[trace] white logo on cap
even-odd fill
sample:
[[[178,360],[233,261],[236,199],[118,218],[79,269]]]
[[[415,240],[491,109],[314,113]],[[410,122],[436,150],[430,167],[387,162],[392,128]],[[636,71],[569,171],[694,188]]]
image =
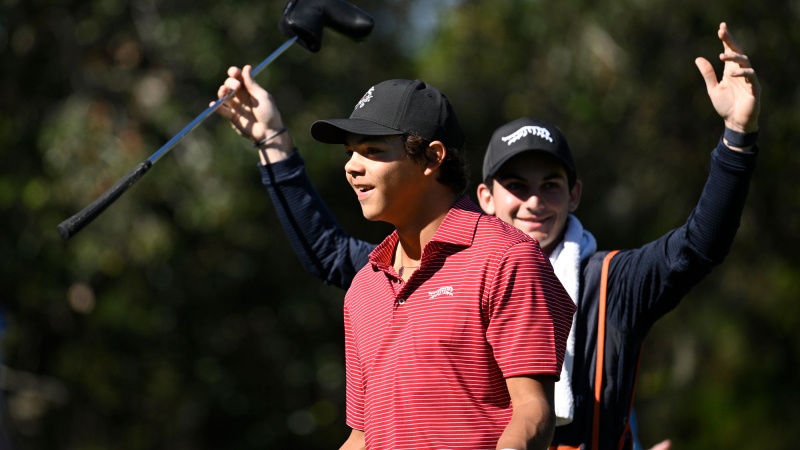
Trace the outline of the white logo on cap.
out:
[[[529,134],[540,137],[552,143],[553,140],[548,129],[536,126],[525,126],[509,135],[501,138],[502,141],[506,142],[510,145],[515,142]]]
[[[372,94],[374,91],[374,86],[373,86],[364,94],[360,100],[353,109],[361,108],[372,99]]]

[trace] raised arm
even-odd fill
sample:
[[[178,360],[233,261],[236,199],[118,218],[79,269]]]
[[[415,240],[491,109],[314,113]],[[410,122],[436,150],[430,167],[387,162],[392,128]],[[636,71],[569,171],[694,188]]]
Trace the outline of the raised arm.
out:
[[[704,58],[697,58],[695,62],[704,80],[711,102],[725,124],[725,135],[712,153],[710,174],[697,205],[683,226],[637,249],[623,252],[612,260],[609,285],[609,316],[622,328],[634,327],[643,333],[659,318],[675,307],[682,297],[715,266],[721,263],[729,252],[739,225],[757,155],[755,141],[757,136],[761,89],[756,73],[741,46],[733,37],[725,23],[721,23],[717,34],[723,45],[723,52],[719,57],[724,63],[723,75],[719,80],[710,62]]]
[[[233,90],[237,93],[216,111],[228,119],[236,132],[252,141],[257,147],[261,163],[262,181],[269,193],[279,218],[293,248],[306,271],[329,284],[347,288],[358,270],[367,263],[368,255],[375,245],[351,237],[342,229],[312,185],[306,173],[303,161],[295,149],[290,135],[285,126],[273,97],[252,78],[249,65],[241,69],[232,66],[228,71],[228,77],[218,91],[220,99]]]

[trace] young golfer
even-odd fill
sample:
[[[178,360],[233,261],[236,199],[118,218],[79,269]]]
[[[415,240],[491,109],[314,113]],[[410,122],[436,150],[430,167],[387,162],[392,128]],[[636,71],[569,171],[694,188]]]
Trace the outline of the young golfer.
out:
[[[450,103],[437,89],[420,81],[390,80],[372,86],[357,103],[349,119],[322,120],[312,124],[311,135],[321,142],[343,145],[350,157],[344,169],[366,219],[390,222],[396,230],[370,253],[367,262],[356,274],[346,294],[344,308],[346,370],[347,423],[353,429],[344,449],[429,449],[548,448],[554,428],[553,385],[558,378],[575,307],[535,240],[511,226],[483,212],[463,194],[468,182],[462,150],[465,137]],[[261,144],[267,149],[273,139],[286,141],[273,104],[273,122],[267,121]],[[224,114],[234,116],[235,106]]]
[[[640,248],[622,251],[610,261],[605,317],[598,317],[602,262],[609,252],[597,252],[595,239],[573,214],[581,198],[581,184],[566,140],[556,126],[532,119],[520,119],[497,129],[488,148],[483,167],[484,182],[478,188],[477,197],[485,212],[493,214],[537,239],[578,308],[568,342],[568,349],[560,381],[556,385],[555,403],[558,425],[553,442],[555,447],[588,449],[631,448],[633,437],[628,424],[641,343],[654,323],[665,314],[727,254],[738,227],[756,157],[760,86],[750,62],[723,23],[717,31],[725,52],[719,58],[726,63],[719,83],[710,62],[700,57],[696,60],[714,107],[725,121],[725,134],[712,153],[710,174],[700,199],[685,225]],[[262,177],[293,246],[307,271],[329,283],[348,288],[357,271],[364,267],[374,246],[348,236],[338,225],[313,188],[303,168],[303,162],[285,133],[260,148]],[[240,133],[257,140],[283,127],[266,94],[250,77],[247,71],[231,70],[226,84],[238,88],[243,81],[245,88],[226,114]],[[595,403],[598,325],[601,318],[605,328],[599,401]],[[252,107],[254,99],[267,106]]]

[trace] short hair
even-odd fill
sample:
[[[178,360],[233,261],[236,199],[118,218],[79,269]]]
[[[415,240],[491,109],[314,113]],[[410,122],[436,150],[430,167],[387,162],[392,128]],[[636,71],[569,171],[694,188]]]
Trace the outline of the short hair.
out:
[[[469,184],[469,170],[463,150],[445,145],[446,150],[446,156],[440,167],[440,171],[437,181],[449,186],[457,196],[465,194]],[[431,142],[413,133],[407,133],[403,135],[403,141],[406,153],[415,163],[430,162],[432,161],[429,156],[427,150]]]

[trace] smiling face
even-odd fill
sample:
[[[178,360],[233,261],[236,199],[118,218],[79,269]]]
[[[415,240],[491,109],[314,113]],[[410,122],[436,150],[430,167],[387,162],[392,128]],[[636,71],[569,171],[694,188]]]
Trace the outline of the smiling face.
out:
[[[571,189],[568,185],[567,172],[558,159],[545,153],[536,151],[528,151],[511,158],[495,174],[492,189],[482,183],[478,188],[478,198],[484,211],[495,216],[519,229],[538,241],[544,253],[548,255],[557,247],[563,236],[568,215],[576,210],[580,200],[581,184],[578,180]]]
[[[425,165],[416,163],[407,156],[402,136],[368,136],[348,134],[345,146],[349,159],[345,166],[347,180],[355,191],[366,219],[388,222],[398,227],[413,215],[426,188]]]

